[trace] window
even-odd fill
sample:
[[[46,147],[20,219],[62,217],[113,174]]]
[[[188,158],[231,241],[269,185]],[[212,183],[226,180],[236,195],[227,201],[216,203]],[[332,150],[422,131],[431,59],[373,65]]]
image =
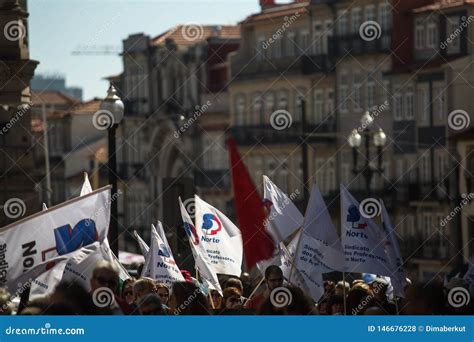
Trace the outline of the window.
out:
[[[396,165],[395,163],[396,171],[395,169],[396,175],[396,182],[400,182],[404,180],[405,168],[405,160],[400,158],[401,159],[396,159]]]
[[[282,56],[282,41],[281,37],[278,37],[273,43],[270,48],[272,52],[272,57],[276,59],[280,59]]]
[[[235,121],[237,125],[243,125],[245,120],[244,116],[245,114],[245,99],[244,95],[241,94],[237,96],[236,100],[235,117]]]
[[[336,158],[332,157],[327,160],[326,178],[326,182],[327,186],[326,188],[327,192],[331,192],[337,188],[336,181],[335,159]]]
[[[405,119],[410,120],[414,119],[414,95],[413,88],[411,87],[407,87],[407,88],[404,99],[405,99]]]
[[[285,56],[293,56],[297,55],[296,48],[296,41],[295,43],[296,36],[295,32],[288,32],[287,38],[287,42],[285,45],[287,50],[285,52]]]
[[[320,21],[316,21],[314,27],[314,35],[313,50],[316,55],[322,55],[324,51],[323,47],[324,33],[323,23]]]
[[[374,108],[375,106],[376,92],[376,88],[374,80],[369,78],[367,81],[366,85],[367,89],[367,108],[370,110]]]
[[[309,41],[309,34],[308,30],[304,29],[306,30],[302,30],[300,34],[300,44],[299,48],[304,51],[301,52],[303,52],[310,46]]]
[[[351,32],[354,33],[358,33],[361,25],[362,24],[361,9],[362,8],[356,7],[352,9],[351,14]]]
[[[339,91],[338,91],[340,107],[341,112],[347,112],[348,110],[348,106],[347,102],[348,98],[348,88],[347,75],[343,74],[340,77]]]
[[[324,189],[326,182],[325,180],[324,159],[320,158],[316,158],[315,163],[316,185],[317,184],[319,188],[320,186],[321,191],[324,191]]]
[[[315,89],[313,93],[314,109],[314,114],[315,122],[318,123],[324,121],[324,99],[323,90],[321,89]]]
[[[445,110],[444,112],[445,95],[444,90],[442,86],[438,86],[433,88],[433,117],[437,119],[440,122],[444,122]]]
[[[392,25],[391,20],[391,5],[387,2],[379,4],[379,23],[382,29],[390,29]]]
[[[420,95],[420,99],[419,104],[420,102],[419,110],[421,114],[421,123],[427,125],[425,124],[429,124],[430,108],[430,96],[429,89],[426,87],[421,88],[419,94]]]
[[[323,42],[323,53],[327,54],[329,51],[329,45],[328,47],[329,38],[333,36],[333,24],[332,20],[326,20],[325,23],[325,28]]]
[[[347,10],[340,10],[342,11],[338,11],[337,26],[337,32],[339,36],[343,36],[347,34],[348,30],[348,14]]]
[[[421,180],[424,183],[429,183],[431,180],[431,171],[430,154],[428,150],[424,151],[420,158],[419,163],[419,172]]]
[[[332,119],[330,118],[334,116],[334,90],[330,88],[326,89],[325,108],[325,114],[327,119]]]
[[[381,89],[382,95],[382,102],[385,106],[389,106],[390,92],[390,81],[386,79],[385,78],[382,82],[382,88],[384,89]]]
[[[305,88],[299,87],[294,91],[294,107],[296,115],[295,120],[295,122],[301,122],[302,116],[301,106],[301,102],[305,97],[306,92],[307,92]],[[307,114],[306,112],[306,117],[308,117]]]
[[[426,45],[426,41],[425,24],[422,18],[419,18],[415,20],[415,49],[424,49]]]
[[[253,120],[252,121],[253,124],[258,125],[263,123],[263,101],[260,93],[256,93],[253,97],[252,110],[253,114],[252,115]]]
[[[353,80],[353,99],[354,111],[362,111],[362,96],[361,92],[362,86],[362,80],[360,75],[356,74],[355,73]]]
[[[427,25],[427,46],[430,48],[435,48],[438,44],[439,41],[438,36],[438,27],[436,18],[430,18],[430,19]]]
[[[442,182],[445,176],[446,166],[446,155],[440,151],[439,150],[436,160],[435,171],[436,173],[435,178],[436,176],[436,181],[441,182]]]
[[[288,91],[284,90],[281,90],[279,93],[278,105],[278,109],[282,109],[287,110],[289,109],[288,102]]]
[[[373,5],[367,5],[365,8],[365,21],[376,21],[375,14],[375,6]]]
[[[462,28],[459,17],[446,17],[446,28],[447,38],[450,40],[446,42],[447,54],[457,54],[461,52],[461,48],[460,44],[461,40],[459,32]]]
[[[274,94],[270,92],[271,93],[267,93],[265,97],[265,124],[269,124],[270,122],[271,115],[274,111],[275,103],[275,99]]]
[[[266,50],[267,49],[263,48],[267,46],[265,44],[266,40],[264,36],[260,36],[258,39],[256,49],[256,59],[259,60],[263,60],[265,55],[266,55]]]

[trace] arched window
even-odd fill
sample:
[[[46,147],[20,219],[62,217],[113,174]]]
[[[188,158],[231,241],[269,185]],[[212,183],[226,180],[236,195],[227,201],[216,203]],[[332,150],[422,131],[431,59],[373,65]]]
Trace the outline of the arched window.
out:
[[[238,125],[244,125],[245,123],[245,97],[243,94],[239,94],[236,96],[235,105],[235,124]]]

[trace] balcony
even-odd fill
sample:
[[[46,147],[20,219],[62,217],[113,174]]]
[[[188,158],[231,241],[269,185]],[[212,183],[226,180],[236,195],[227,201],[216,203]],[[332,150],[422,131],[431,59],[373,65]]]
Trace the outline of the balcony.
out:
[[[450,200],[447,194],[447,191],[443,184],[434,183],[434,185],[430,183],[407,183],[403,184],[393,185],[394,203],[403,203],[414,202],[429,201],[446,202]]]
[[[214,170],[201,170],[199,169],[195,171],[195,184],[196,186],[208,189],[214,188],[215,189],[226,189],[230,187],[230,179],[229,174],[230,176],[229,170],[224,169]]]
[[[280,130],[275,129],[272,125],[268,124],[256,125],[241,125],[231,127],[231,133],[238,145],[247,146],[254,145],[259,143],[266,144],[288,144],[299,143],[301,140],[302,130],[302,126],[300,122],[293,122],[290,127]],[[334,120],[329,120],[318,124],[306,124],[305,134],[309,135],[310,134],[316,135],[319,133],[331,133],[336,132],[336,124]],[[336,141],[336,137],[328,136],[321,137],[315,136],[309,136],[307,140],[310,142],[320,142],[333,143]]]
[[[272,77],[279,76],[282,74],[300,74],[304,75],[321,72],[322,73],[328,73],[334,70],[334,64],[329,55],[301,55],[303,56],[291,57],[285,57],[277,59],[270,58],[272,59],[257,60],[256,58],[247,60],[232,59],[231,71],[232,79],[241,80],[247,80],[251,79]]]
[[[409,259],[413,259],[446,260],[449,258],[449,252],[448,247],[444,246],[441,244],[443,237],[438,236],[434,236],[428,239],[425,239],[417,235],[409,238],[402,239],[401,238],[399,242],[402,255],[405,260]]]
[[[334,38],[335,43],[334,45],[335,53],[337,57],[341,57],[349,53],[352,55],[368,54],[377,53],[383,53],[390,52],[391,44],[391,30],[384,30],[381,35],[380,38],[369,41],[364,40],[358,32],[353,34],[338,36]]]

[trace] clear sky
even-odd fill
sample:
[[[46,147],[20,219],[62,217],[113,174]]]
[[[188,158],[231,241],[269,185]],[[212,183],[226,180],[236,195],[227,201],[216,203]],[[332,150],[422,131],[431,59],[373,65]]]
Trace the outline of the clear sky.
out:
[[[40,61],[36,73],[63,74],[66,78],[66,85],[83,87],[85,100],[97,96],[102,97],[106,95],[107,82],[102,80],[103,77],[120,73],[122,69],[121,58],[117,55],[74,56],[71,52],[91,45],[100,48],[107,46],[121,49],[122,40],[132,33],[144,32],[152,37],[178,24],[192,23],[211,24],[236,24],[248,15],[259,11],[259,0],[28,0],[30,16],[29,21],[30,58]]]

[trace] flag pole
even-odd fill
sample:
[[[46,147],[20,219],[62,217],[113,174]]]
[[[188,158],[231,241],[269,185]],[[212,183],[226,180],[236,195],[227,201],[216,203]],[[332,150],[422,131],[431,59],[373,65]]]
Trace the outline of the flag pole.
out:
[[[345,282],[346,284],[345,277],[345,272],[342,272],[343,278],[343,295],[344,311],[344,315],[348,314],[346,312],[347,308],[346,299],[346,291]]]
[[[396,314],[398,317],[399,313],[398,300],[398,297],[394,296],[395,302]]]
[[[208,293],[208,297],[209,297],[212,309],[215,309],[215,305],[212,298],[211,292],[209,289]]]
[[[264,281],[265,279],[265,277],[262,277],[262,279],[260,281],[251,293],[244,304],[244,305],[253,297],[256,292],[260,287]]]

